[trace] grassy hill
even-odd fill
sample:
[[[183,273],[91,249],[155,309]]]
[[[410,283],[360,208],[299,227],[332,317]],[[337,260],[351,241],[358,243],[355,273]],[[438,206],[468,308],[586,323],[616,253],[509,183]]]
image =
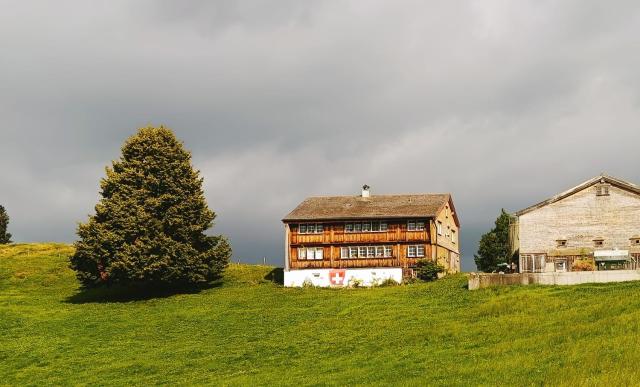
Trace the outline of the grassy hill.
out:
[[[283,288],[267,279],[272,268],[263,266],[231,265],[224,284],[196,293],[133,298],[124,293],[79,292],[74,276],[67,266],[67,257],[73,250],[64,244],[0,246],[0,384],[262,384],[401,384],[608,385],[636,384],[640,377],[640,283],[629,283],[567,287],[515,287],[467,292],[464,276],[449,277],[434,283],[384,288],[344,290]]]

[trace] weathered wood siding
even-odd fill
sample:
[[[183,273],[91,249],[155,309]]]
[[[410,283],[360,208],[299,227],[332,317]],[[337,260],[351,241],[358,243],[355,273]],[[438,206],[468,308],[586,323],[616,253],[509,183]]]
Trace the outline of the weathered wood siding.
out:
[[[298,234],[299,224],[291,223],[288,228],[289,252],[289,268],[294,269],[319,268],[350,268],[373,267],[399,267],[406,268],[415,266],[417,258],[407,258],[408,245],[423,245],[425,249],[425,258],[433,257],[429,226],[431,222],[427,219],[410,219],[416,221],[421,221],[425,223],[425,231],[407,231],[408,218],[404,220],[387,220],[387,231],[369,232],[345,232],[345,221],[333,222],[320,222],[323,226],[323,232],[318,234]],[[341,247],[349,247],[352,246],[392,246],[392,257],[360,258],[341,258]],[[298,251],[299,247],[323,247],[323,260],[316,260],[298,259]]]
[[[613,249],[634,250],[629,239],[640,234],[640,197],[636,194],[627,191],[614,186],[610,186],[608,196],[596,196],[596,186],[591,186],[571,196],[521,215],[519,219],[519,240],[520,254],[547,254],[553,251],[555,255],[563,249],[574,251],[581,248],[591,253],[595,248],[594,239],[603,237],[603,245],[597,249]],[[566,247],[558,247],[556,242],[560,239],[566,239]]]

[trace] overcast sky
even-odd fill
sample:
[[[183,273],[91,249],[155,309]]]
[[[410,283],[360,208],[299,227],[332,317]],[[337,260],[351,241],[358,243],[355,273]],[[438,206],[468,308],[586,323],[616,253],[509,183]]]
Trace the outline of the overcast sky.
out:
[[[637,2],[567,1],[254,1],[0,1],[0,200],[11,216],[10,230],[16,241],[74,241],[77,222],[85,221],[98,199],[98,185],[107,164],[119,157],[120,145],[141,126],[162,124],[171,127],[193,153],[194,165],[202,171],[209,205],[218,215],[214,231],[231,237],[235,259],[252,263],[266,256],[270,263],[282,264],[283,246],[281,218],[307,196],[357,194],[362,183],[370,184],[374,194],[395,193],[452,192],[462,224],[463,269],[471,270],[479,236],[491,227],[500,209],[519,210],[603,172],[640,183],[640,6]]]

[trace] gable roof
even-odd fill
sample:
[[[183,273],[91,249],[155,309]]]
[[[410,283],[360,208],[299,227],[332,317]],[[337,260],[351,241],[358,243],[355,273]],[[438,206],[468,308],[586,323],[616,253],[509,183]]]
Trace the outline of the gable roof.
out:
[[[457,225],[458,221],[450,194],[417,194],[415,195],[373,195],[369,197],[355,196],[343,196],[309,197],[301,203],[283,219],[283,222],[320,220],[336,220],[390,218],[435,217],[449,202]]]
[[[609,176],[605,174],[602,174],[586,181],[570,189],[534,205],[519,211],[515,213],[516,216],[520,216],[537,209],[551,204],[561,200],[583,190],[599,183],[607,183],[611,185],[630,192],[640,195],[640,186],[634,184],[624,180]]]

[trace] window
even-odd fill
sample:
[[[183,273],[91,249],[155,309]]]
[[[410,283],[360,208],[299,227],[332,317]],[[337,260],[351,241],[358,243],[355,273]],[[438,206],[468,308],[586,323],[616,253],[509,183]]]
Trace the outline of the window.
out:
[[[609,196],[609,184],[604,184],[602,183],[596,186],[596,195],[599,196]]]
[[[346,223],[345,226],[345,232],[353,232],[354,228],[354,227],[353,223]]]
[[[341,250],[341,259],[344,259],[349,258],[349,248],[347,247],[342,247]]]
[[[604,244],[604,239],[594,239],[593,242],[594,242],[594,246],[597,247],[602,247]]]
[[[407,255],[409,257],[416,257],[416,246],[415,246],[411,245],[413,246],[408,246],[408,250]]]
[[[358,247],[358,257],[363,258],[365,258],[367,255],[367,247],[365,246],[362,246]]]
[[[558,239],[560,240],[556,240],[557,246],[558,247],[566,247],[567,245],[567,240],[565,239]]]
[[[409,245],[407,248],[407,257],[411,258],[424,257],[425,255],[425,246],[423,245]]]
[[[303,260],[306,259],[306,248],[298,248],[298,258],[299,260]]]
[[[357,258],[358,256],[358,248],[356,247],[350,247],[349,250],[349,257],[352,258]]]
[[[387,257],[392,257],[392,247],[390,246],[384,246],[384,256]]]
[[[354,226],[354,232],[361,232],[362,230],[362,224],[360,223],[355,223]]]
[[[458,243],[457,242],[456,234],[456,230],[451,230],[451,242],[454,244]]]
[[[367,249],[367,258],[371,258],[375,257],[375,247],[373,246],[368,246]]]
[[[320,247],[315,249],[315,259],[318,260],[323,260],[323,248]]]
[[[384,246],[376,246],[375,255],[377,258],[386,256],[385,255],[384,252]]]
[[[438,235],[442,235],[442,222],[438,221],[437,224],[437,233]]]
[[[640,245],[640,237],[633,237],[635,238],[631,238],[631,244],[634,245]]]
[[[371,230],[371,222],[363,222],[362,225],[362,232],[370,232]]]
[[[416,231],[424,231],[425,229],[425,223],[421,221],[420,222],[416,222]]]
[[[555,264],[555,271],[558,272],[566,272],[566,261],[564,260],[560,260],[562,261],[556,261]]]
[[[386,232],[388,229],[387,223],[385,222],[380,222],[380,231],[382,232]]]
[[[416,223],[412,221],[411,221],[407,223],[407,230],[410,231],[415,231],[416,229]]]
[[[323,233],[323,224],[317,223],[310,223],[308,224],[300,224],[298,229],[298,233],[301,234],[319,234]]]
[[[380,230],[380,222],[371,222],[371,231],[374,232],[379,232]]]

